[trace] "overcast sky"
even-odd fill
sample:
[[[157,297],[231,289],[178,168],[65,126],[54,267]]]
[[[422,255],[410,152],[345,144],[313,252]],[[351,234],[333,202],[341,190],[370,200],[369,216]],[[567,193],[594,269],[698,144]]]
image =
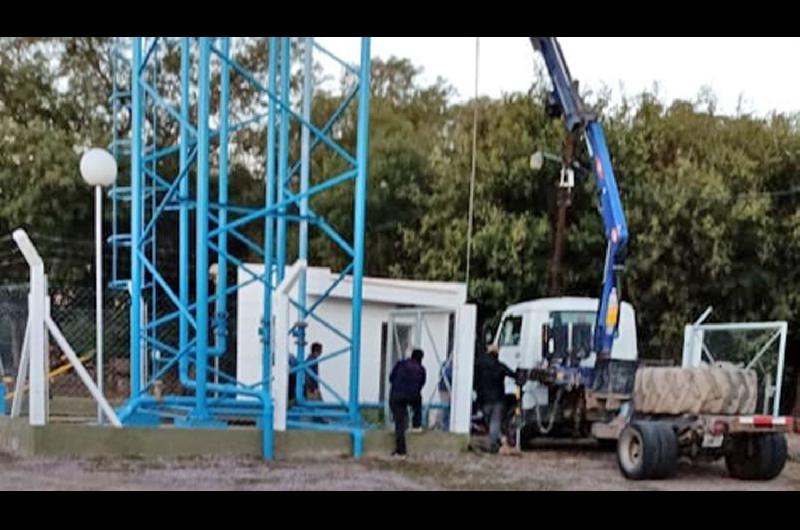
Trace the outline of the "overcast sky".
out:
[[[743,110],[763,115],[773,110],[789,112],[800,111],[800,70],[793,63],[800,54],[800,38],[756,37],[564,37],[559,39],[572,75],[581,81],[581,85],[596,90],[605,85],[617,99],[623,87],[626,94],[633,95],[658,83],[660,97],[667,101],[677,98],[694,100],[703,85],[711,87],[718,99],[718,112],[734,114],[740,95],[744,98]],[[372,57],[405,57],[424,69],[423,80],[430,82],[441,76],[458,90],[461,99],[472,97],[474,90],[475,37],[372,37]],[[480,37],[479,93],[496,98],[504,92],[525,91],[532,83],[534,59],[539,61],[526,37]],[[358,55],[358,38],[321,37],[318,42],[356,63]]]

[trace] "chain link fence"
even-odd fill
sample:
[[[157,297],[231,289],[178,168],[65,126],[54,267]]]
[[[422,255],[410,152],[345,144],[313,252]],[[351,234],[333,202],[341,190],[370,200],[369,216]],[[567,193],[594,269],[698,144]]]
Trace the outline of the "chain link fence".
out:
[[[93,379],[96,380],[96,331],[95,288],[67,285],[48,285],[51,315]],[[129,395],[129,295],[123,291],[106,289],[104,293],[104,393],[111,401],[120,401]],[[27,301],[28,289],[27,282],[0,286],[0,368],[6,384],[7,408],[10,404],[16,380],[19,376],[19,367],[26,326],[28,307]],[[49,342],[49,378],[51,402],[60,398],[91,398],[90,394],[52,338]]]

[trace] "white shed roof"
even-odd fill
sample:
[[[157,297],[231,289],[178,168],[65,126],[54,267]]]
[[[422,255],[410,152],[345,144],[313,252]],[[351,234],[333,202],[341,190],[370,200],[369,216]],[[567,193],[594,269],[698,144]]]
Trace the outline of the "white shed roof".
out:
[[[457,282],[438,282],[368,277],[364,277],[362,297],[364,301],[413,306],[452,307],[466,303],[467,292],[465,284]],[[326,267],[308,267],[307,272],[307,291],[310,296],[321,296],[337,278],[339,274]],[[350,299],[352,295],[352,277],[347,275],[330,295],[334,298]]]

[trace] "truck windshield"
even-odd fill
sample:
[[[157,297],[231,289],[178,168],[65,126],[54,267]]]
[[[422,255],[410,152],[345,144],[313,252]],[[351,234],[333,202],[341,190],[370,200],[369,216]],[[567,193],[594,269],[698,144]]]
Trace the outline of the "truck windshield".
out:
[[[499,341],[499,346],[514,346],[519,345],[521,332],[522,316],[510,316],[504,320],[501,326],[501,331]]]
[[[545,340],[553,342],[544,347],[557,357],[573,357],[579,359],[587,358],[592,348],[592,335],[594,331],[594,325],[596,316],[594,312],[584,311],[556,311],[550,313],[550,323],[543,332]]]
[[[586,324],[595,325],[596,313],[587,311],[555,311],[550,313],[551,322],[553,326],[572,324]]]

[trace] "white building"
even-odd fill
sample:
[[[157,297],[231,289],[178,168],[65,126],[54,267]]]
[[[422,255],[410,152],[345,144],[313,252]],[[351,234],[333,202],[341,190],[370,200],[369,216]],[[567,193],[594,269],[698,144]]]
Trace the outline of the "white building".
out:
[[[469,433],[472,388],[475,328],[475,305],[467,304],[465,284],[374,278],[363,278],[363,292],[359,399],[361,403],[385,402],[388,396],[388,375],[396,359],[407,356],[413,347],[421,347],[425,353],[423,364],[428,375],[422,399],[426,404],[439,403],[438,387],[442,366],[452,351],[453,375],[449,431]],[[352,282],[349,276],[344,278],[314,312],[318,319],[308,318],[306,330],[306,343],[320,342],[324,347],[323,357],[342,351],[343,353],[319,364],[319,376],[328,386],[320,385],[324,401],[337,401],[336,394],[346,401],[348,396],[350,355],[345,340],[329,327],[350,335],[352,312],[351,300]],[[273,296],[273,363],[273,396],[275,403],[275,429],[286,429],[286,410],[288,354],[296,351],[295,342],[289,331],[299,318],[287,295],[297,298],[296,278],[305,265],[297,263],[288,270],[283,283]],[[259,331],[263,310],[263,286],[259,281],[238,290],[237,329],[237,380],[246,383],[257,383],[261,378],[261,345]],[[327,268],[307,267],[308,306],[314,304],[334,282],[339,275]],[[247,264],[249,270],[263,275],[263,265]],[[249,279],[251,274],[239,269],[239,283]]]

